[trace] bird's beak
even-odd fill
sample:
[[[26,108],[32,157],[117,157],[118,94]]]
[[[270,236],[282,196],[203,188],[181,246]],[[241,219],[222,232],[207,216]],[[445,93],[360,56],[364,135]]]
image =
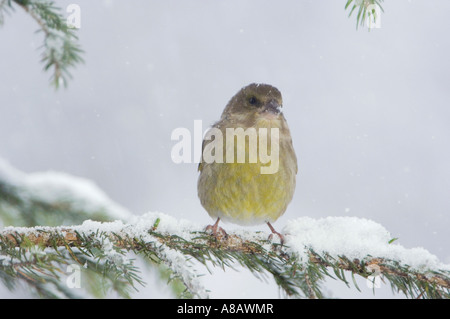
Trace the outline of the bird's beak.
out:
[[[263,107],[263,112],[268,112],[277,115],[281,113],[281,105],[279,105],[277,101],[273,100],[268,101]]]

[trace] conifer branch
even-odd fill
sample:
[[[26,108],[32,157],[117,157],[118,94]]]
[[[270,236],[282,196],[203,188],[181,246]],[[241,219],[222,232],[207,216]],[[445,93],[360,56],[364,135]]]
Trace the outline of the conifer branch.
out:
[[[164,214],[152,214],[136,217],[110,200],[90,181],[55,172],[26,174],[14,168],[0,158],[0,217],[3,223],[35,227],[7,227],[0,230],[0,280],[11,290],[21,281],[41,296],[51,298],[78,298],[88,295],[100,298],[110,291],[115,291],[119,296],[127,297],[145,283],[135,262],[138,258],[151,264],[168,281],[177,297],[208,298],[208,291],[202,284],[199,269],[209,270],[211,266],[232,270],[239,264],[258,278],[272,277],[285,295],[309,298],[324,298],[323,288],[326,278],[334,278],[350,286],[351,281],[359,291],[355,277],[372,278],[377,274],[392,286],[393,291],[415,298],[450,298],[450,266],[441,264],[435,257],[423,249],[407,249],[397,244],[382,226],[371,221],[347,217],[316,220],[306,217],[291,221],[284,230],[286,241],[283,246],[268,240],[268,234],[263,232],[230,233],[226,238],[216,238],[205,232],[203,226],[176,219]],[[82,274],[84,291],[69,288],[70,268],[79,268]],[[63,226],[73,222],[79,226]]]
[[[0,26],[2,26],[4,22],[4,13],[8,13],[8,8],[10,0],[0,0]]]
[[[44,71],[53,70],[50,81],[57,90],[63,84],[66,88],[68,78],[71,78],[70,69],[78,64],[83,62],[81,55],[83,52],[78,43],[78,38],[74,29],[67,25],[66,21],[59,8],[55,6],[54,1],[42,0],[0,0],[0,26],[4,22],[3,13],[14,9],[13,4],[21,8],[37,22],[39,29],[44,35],[43,53],[41,62],[44,62]]]
[[[345,7],[346,10],[351,7],[349,14],[349,18],[353,12],[357,12],[356,21],[356,30],[360,26],[364,26],[371,18],[373,23],[380,18],[378,15],[376,8],[380,8],[380,11],[384,12],[383,8],[381,5],[382,0],[347,0]],[[368,29],[370,32],[371,27],[368,25]]]
[[[78,38],[74,29],[68,26],[59,8],[55,6],[54,2],[49,0],[0,0],[0,27],[4,22],[4,14],[9,12],[14,9],[14,5],[20,7],[36,21],[39,27],[39,31],[44,33],[43,53],[41,62],[43,62],[45,71],[52,69],[52,74],[50,80],[51,84],[57,89],[62,85],[67,88],[68,79],[71,75],[70,70],[84,61],[82,57],[83,51],[78,43]],[[350,8],[349,18],[353,12],[357,12],[356,27],[363,26],[366,21],[370,18],[375,22],[379,17],[375,6],[379,8],[383,11],[381,4],[382,0],[347,0],[345,7],[346,10]]]
[[[23,226],[47,225],[51,226],[77,224],[89,219],[100,221],[125,220],[132,218],[132,214],[122,207],[112,201],[94,184],[88,180],[62,173],[54,172],[35,173],[27,174],[16,169],[0,157],[0,224]],[[31,292],[43,297],[55,297],[77,298],[88,295],[95,297],[104,297],[106,293],[114,291],[120,296],[129,297],[130,283],[126,284],[123,280],[113,280],[121,271],[114,272],[111,266],[106,267],[104,262],[98,263],[86,259],[88,255],[68,245],[63,245],[56,251],[44,248],[46,260],[51,256],[56,258],[52,265],[55,271],[64,276],[58,281],[47,279],[44,284],[37,277],[35,281],[28,280],[25,276],[12,276],[21,273],[30,273],[34,270],[30,267],[28,272],[20,269],[33,265],[33,262],[23,260],[24,256],[30,258],[43,249],[27,249],[27,245],[35,246],[28,238],[23,244],[23,248],[15,249],[0,255],[0,267],[14,262],[14,267],[10,267],[3,272],[0,269],[0,279],[10,289],[14,289],[19,282],[23,281],[32,288]],[[155,262],[150,258],[141,258],[140,261],[147,262],[163,281],[169,280],[169,286],[176,296],[181,296],[186,287],[176,278],[171,277],[172,272],[163,266],[155,267]],[[75,289],[68,289],[63,277],[68,274],[67,269],[73,263],[82,265],[83,277],[85,281],[82,286],[86,289],[82,292]],[[96,247],[97,262],[103,258]],[[139,270],[135,269],[131,271],[139,278]],[[67,259],[60,258],[62,253],[66,254]],[[94,266],[84,268],[85,264]]]
[[[390,283],[394,291],[403,292],[407,297],[436,298],[450,298],[450,272],[437,270],[421,272],[397,261],[368,256],[362,260],[351,260],[343,256],[336,258],[326,253],[319,253],[312,250],[308,251],[309,260],[305,262],[298,259],[288,248],[268,242],[261,234],[251,240],[236,234],[231,234],[226,238],[218,239],[202,231],[192,231],[182,236],[159,230],[157,224],[162,220],[154,216],[147,220],[141,220],[148,228],[137,234],[134,228],[138,225],[110,223],[69,227],[8,228],[0,233],[0,253],[4,256],[6,252],[25,247],[38,247],[56,250],[67,248],[66,257],[78,262],[79,254],[69,252],[76,251],[91,254],[91,258],[105,258],[108,253],[98,255],[107,240],[120,257],[130,251],[148,256],[158,263],[164,263],[168,266],[175,269],[173,259],[164,257],[164,251],[169,250],[195,260],[206,266],[210,264],[223,268],[233,268],[236,263],[242,265],[258,276],[264,276],[268,273],[272,275],[280,287],[287,295],[314,298],[323,298],[322,287],[324,277],[339,279],[349,285],[344,271],[350,272],[351,276],[357,275],[367,278],[373,274],[372,269],[376,266],[384,279]],[[174,275],[184,281],[189,296],[205,297],[203,288],[198,286],[195,276],[186,276],[181,269]],[[22,265],[16,269],[17,276],[30,280],[37,274]],[[140,277],[130,269],[124,280],[132,285]],[[115,228],[111,232],[104,229]],[[19,273],[18,269],[28,269]],[[331,275],[330,269],[334,272],[335,276]],[[183,262],[183,267],[189,266]]]

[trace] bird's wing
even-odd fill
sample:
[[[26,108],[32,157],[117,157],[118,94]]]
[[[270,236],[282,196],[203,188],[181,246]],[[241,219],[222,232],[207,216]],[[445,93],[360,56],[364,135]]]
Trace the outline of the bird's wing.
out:
[[[202,144],[202,151],[200,161],[198,167],[198,171],[202,171],[204,165],[203,160],[203,155],[204,149],[207,143],[205,142],[209,141],[210,142],[212,140],[205,138],[209,135],[207,134],[211,134],[211,130],[214,128],[216,128],[220,127],[221,123],[220,119],[219,121],[213,124],[208,130],[205,134],[204,137]]]
[[[203,140],[202,145],[202,152],[200,160],[198,167],[198,171],[200,171],[201,172],[203,168],[203,152],[205,145],[205,140]]]
[[[292,151],[293,149],[295,160],[295,172],[296,176],[298,172],[298,162],[297,157],[294,150],[292,140],[291,138]]]
[[[203,139],[202,144],[202,151],[200,161],[198,167],[198,171],[200,171],[201,172],[203,168],[203,152],[206,145],[205,141],[207,140]],[[205,137],[208,133],[208,132],[205,135]]]

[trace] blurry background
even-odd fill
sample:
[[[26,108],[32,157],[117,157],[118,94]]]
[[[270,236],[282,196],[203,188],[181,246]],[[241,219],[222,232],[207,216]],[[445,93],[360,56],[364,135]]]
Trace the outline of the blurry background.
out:
[[[8,17],[0,31],[0,156],[24,172],[55,170],[91,179],[113,199],[136,214],[156,211],[206,224],[213,222],[196,198],[197,164],[174,164],[171,159],[171,131],[181,126],[193,131],[194,120],[202,120],[205,129],[218,119],[228,100],[242,87],[252,82],[270,83],[281,90],[284,101],[284,112],[290,126],[299,162],[298,182],[294,200],[274,226],[279,230],[290,220],[299,217],[354,216],[371,219],[383,225],[404,247],[422,246],[445,262],[450,264],[449,232],[450,186],[450,58],[449,18],[450,2],[443,0],[424,1],[386,0],[379,30],[355,29],[356,17],[344,10],[345,0],[301,1],[224,0],[212,1],[150,1],[78,0],[81,9],[81,28],[78,32],[86,63],[75,68],[67,89],[56,91],[48,84],[49,73],[43,73],[40,61],[41,35],[34,34],[37,23],[19,9]],[[214,270],[214,274],[203,277],[203,284],[210,289],[212,298],[277,298],[279,293],[272,281],[261,282],[244,270],[239,272]],[[330,280],[327,289],[335,297],[372,297],[372,290],[360,283],[362,293]],[[156,291],[150,284],[135,297],[166,297],[169,293]],[[26,296],[26,291],[12,293],[0,287],[0,297]],[[377,288],[375,297],[392,297],[389,287]],[[74,2],[61,0],[56,4],[63,8]],[[268,231],[264,224],[257,229]]]

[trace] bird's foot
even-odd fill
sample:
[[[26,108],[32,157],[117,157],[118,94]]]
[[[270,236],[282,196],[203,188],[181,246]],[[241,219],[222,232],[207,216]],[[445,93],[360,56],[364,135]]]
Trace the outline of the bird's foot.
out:
[[[228,237],[228,235],[224,229],[220,227],[214,227],[214,225],[208,225],[205,229],[206,232],[211,232],[212,235],[217,238],[223,237],[226,238]]]
[[[283,245],[285,241],[285,237],[274,229],[272,225],[268,222],[267,223],[268,225],[272,233],[272,234],[269,235],[268,240],[271,241],[273,240],[274,235],[278,236],[280,240],[281,245]]]
[[[285,239],[283,235],[277,232],[273,232],[273,233],[269,235],[268,240],[271,241],[273,240],[273,236],[274,234],[278,236],[280,240],[280,244],[283,245],[285,241]]]
[[[218,224],[220,220],[220,218],[218,218],[216,222],[212,225],[208,225],[205,229],[205,232],[211,232],[214,237],[219,240],[228,238],[228,235],[224,229],[218,226]]]

